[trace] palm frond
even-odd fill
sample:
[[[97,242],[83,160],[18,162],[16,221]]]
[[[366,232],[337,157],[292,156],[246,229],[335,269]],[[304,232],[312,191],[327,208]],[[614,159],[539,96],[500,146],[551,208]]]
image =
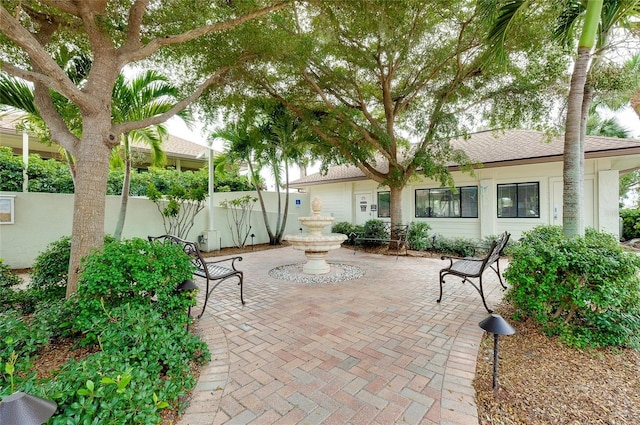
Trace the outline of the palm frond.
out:
[[[4,73],[0,73],[0,106],[9,107],[23,111],[27,113],[39,116],[39,111],[35,105],[33,91],[32,87],[22,80],[9,76]]]

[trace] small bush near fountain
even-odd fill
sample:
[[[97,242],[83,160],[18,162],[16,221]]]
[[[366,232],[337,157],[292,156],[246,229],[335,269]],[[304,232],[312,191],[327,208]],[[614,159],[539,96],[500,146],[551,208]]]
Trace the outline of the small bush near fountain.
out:
[[[360,233],[364,230],[362,226],[352,224],[348,222],[339,222],[334,224],[332,228],[332,233],[339,233],[344,234],[348,236],[352,233]]]

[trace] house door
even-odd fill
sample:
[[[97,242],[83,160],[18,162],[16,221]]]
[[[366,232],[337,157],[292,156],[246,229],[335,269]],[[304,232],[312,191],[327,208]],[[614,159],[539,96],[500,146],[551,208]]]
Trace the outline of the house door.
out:
[[[355,211],[355,225],[363,225],[367,221],[373,218],[371,210],[372,198],[371,192],[356,192],[355,195],[354,205]]]
[[[583,217],[585,227],[594,227],[595,223],[594,210],[595,210],[594,191],[594,180],[591,178],[585,178],[584,183],[584,198]],[[562,208],[563,202],[563,184],[562,180],[556,180],[552,182],[552,200],[551,205],[552,207],[551,224],[562,226],[563,222]]]

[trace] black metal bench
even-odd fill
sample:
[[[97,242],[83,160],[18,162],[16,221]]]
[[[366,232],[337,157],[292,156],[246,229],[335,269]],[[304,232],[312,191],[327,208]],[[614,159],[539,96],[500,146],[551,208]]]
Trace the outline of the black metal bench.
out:
[[[173,243],[181,246],[183,251],[191,258],[191,262],[195,266],[194,275],[206,279],[206,288],[204,304],[198,319],[203,315],[211,292],[222,282],[235,276],[239,281],[241,302],[244,306],[243,293],[243,272],[235,268],[235,261],[242,261],[242,257],[238,256],[228,258],[220,260],[205,261],[196,243],[184,240],[172,235],[164,235],[156,237],[148,236],[150,242],[156,241],[164,243]]]
[[[408,235],[409,225],[399,225],[388,223],[384,223],[385,236],[383,238],[379,232],[373,232],[351,233],[349,236],[349,243],[354,246],[354,256],[356,251],[355,246],[359,244],[362,245],[380,243],[395,244],[398,258],[401,248],[407,249],[408,242]]]
[[[440,287],[440,294],[437,301],[439,304],[442,298],[444,278],[448,274],[460,277],[466,282],[470,283],[479,293],[485,308],[490,314],[494,311],[489,309],[486,303],[483,290],[482,275],[488,267],[497,274],[501,285],[503,289],[507,289],[503,282],[500,272],[499,261],[501,255],[508,242],[510,235],[508,232],[504,232],[494,241],[484,257],[462,257],[442,256],[441,259],[450,261],[448,266],[440,270],[440,277],[439,281]],[[478,285],[469,279],[472,278],[478,278]]]

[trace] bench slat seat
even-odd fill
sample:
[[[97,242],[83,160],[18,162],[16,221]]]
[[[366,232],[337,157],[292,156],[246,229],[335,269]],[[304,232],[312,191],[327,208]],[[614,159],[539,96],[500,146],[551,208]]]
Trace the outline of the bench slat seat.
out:
[[[173,243],[181,246],[183,251],[189,256],[194,267],[193,275],[206,279],[205,298],[203,308],[198,318],[202,317],[206,308],[211,292],[222,282],[232,278],[237,278],[240,289],[240,298],[243,305],[245,304],[243,297],[243,272],[236,268],[236,261],[242,261],[242,257],[238,256],[217,260],[205,260],[202,256],[200,251],[196,243],[187,241],[172,235],[163,235],[158,237],[148,236],[149,241],[156,241],[164,243]]]
[[[485,309],[490,313],[494,312],[486,304],[483,287],[482,277],[487,268],[491,269],[497,274],[500,283],[503,289],[507,288],[504,284],[500,271],[499,264],[499,260],[508,242],[510,235],[508,232],[503,232],[492,244],[487,253],[484,257],[465,257],[443,256],[440,259],[449,261],[449,265],[440,270],[440,277],[439,281],[440,287],[440,294],[437,302],[440,303],[442,299],[444,279],[446,275],[453,275],[462,278],[463,282],[467,282],[473,286],[480,295]],[[478,279],[478,283],[472,282],[471,278]]]
[[[483,269],[483,259],[478,259],[466,258],[461,261],[457,261],[453,263],[449,269],[449,273],[456,273],[463,274],[470,277],[478,277]]]

